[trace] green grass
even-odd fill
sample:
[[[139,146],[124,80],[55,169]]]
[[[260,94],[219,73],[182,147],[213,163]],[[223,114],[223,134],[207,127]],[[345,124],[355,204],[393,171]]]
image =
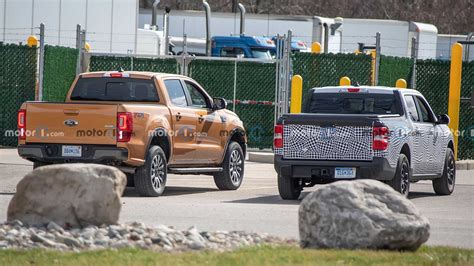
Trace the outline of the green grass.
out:
[[[379,265],[474,265],[474,250],[461,249],[444,247],[429,247],[425,246],[414,252],[367,251],[363,250],[354,251],[344,250],[303,250],[293,246],[280,246],[276,247],[265,246],[261,247],[246,248],[231,252],[222,253],[210,252],[163,253],[134,249],[93,251],[76,253],[72,252],[61,252],[41,250],[30,250],[26,251],[4,250],[0,251],[0,265],[174,265],[286,265]]]

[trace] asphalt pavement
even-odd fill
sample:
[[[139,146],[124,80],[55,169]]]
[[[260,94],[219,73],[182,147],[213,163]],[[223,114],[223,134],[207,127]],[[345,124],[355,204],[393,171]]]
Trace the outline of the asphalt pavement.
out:
[[[166,190],[163,196],[158,198],[141,198],[133,188],[127,188],[122,199],[123,207],[120,218],[121,222],[139,221],[149,224],[163,224],[173,226],[180,229],[185,229],[195,224],[199,230],[241,230],[252,232],[266,233],[289,238],[298,238],[298,220],[297,216],[299,201],[282,201],[278,195],[275,171],[272,164],[267,164],[247,162],[242,187],[236,191],[220,191],[216,189],[212,177],[187,175],[183,176],[173,175],[169,176]],[[438,245],[474,248],[474,171],[465,171],[458,171],[455,192],[450,196],[435,196],[430,181],[422,181],[412,185],[410,198],[420,210],[430,221],[432,229],[428,245]],[[0,149],[0,222],[5,221],[8,204],[15,191],[16,185],[25,174],[32,170],[32,164],[18,157],[15,149]],[[322,186],[317,186],[304,191],[301,199],[310,192]]]

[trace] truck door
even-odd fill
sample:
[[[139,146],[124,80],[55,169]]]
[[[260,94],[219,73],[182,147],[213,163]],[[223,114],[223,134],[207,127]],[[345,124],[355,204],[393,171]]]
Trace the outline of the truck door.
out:
[[[188,104],[185,92],[181,82],[179,79],[166,79],[164,82],[171,104],[169,107],[171,112],[172,122],[172,132],[170,132],[171,137],[173,140],[173,158],[170,164],[196,164],[194,156],[196,149],[196,137],[195,137],[197,121],[198,118],[194,110],[188,108]]]
[[[413,96],[415,97],[420,116],[420,128],[425,131],[426,136],[423,141],[427,147],[428,153],[425,157],[425,163],[429,170],[426,172],[433,174],[437,173],[438,175],[442,171],[444,164],[444,160],[445,154],[442,154],[441,139],[438,137],[441,136],[441,132],[436,132],[437,128],[435,122],[436,121],[435,116],[431,109],[426,100],[419,96]]]
[[[195,152],[195,160],[203,164],[210,164],[217,163],[222,156],[225,138],[222,133],[223,127],[223,123],[218,111],[212,109],[212,104],[211,100],[197,84],[188,80],[183,80],[183,84],[186,89],[190,104],[190,108],[194,111],[197,117],[196,138],[197,148]]]
[[[406,95],[405,100],[407,108],[408,115],[412,122],[413,126],[413,130],[410,135],[412,140],[412,149],[411,166],[413,170],[413,174],[416,175],[430,173],[428,158],[433,154],[429,155],[432,151],[432,143],[430,146],[430,138],[432,140],[429,134],[430,128],[427,124],[423,122],[422,115],[419,110],[417,104],[416,96],[410,95]]]

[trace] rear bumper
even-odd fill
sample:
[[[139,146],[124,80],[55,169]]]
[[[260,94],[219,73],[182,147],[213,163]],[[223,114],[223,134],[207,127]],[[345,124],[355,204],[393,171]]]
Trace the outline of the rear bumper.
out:
[[[58,163],[81,162],[90,163],[115,164],[124,162],[128,160],[128,150],[124,148],[117,148],[116,146],[104,145],[82,145],[82,157],[63,157],[61,153],[62,149],[61,148],[62,144],[25,144],[18,146],[18,153],[21,157],[31,161],[36,161],[50,163]]]
[[[335,167],[351,167],[356,168],[356,179],[392,180],[395,174],[396,168],[391,167],[386,158],[374,158],[373,161],[327,161],[305,160],[284,160],[281,155],[275,155],[274,164],[276,172],[280,175],[295,178],[301,178],[310,179],[318,183],[328,183],[336,180],[335,177]]]

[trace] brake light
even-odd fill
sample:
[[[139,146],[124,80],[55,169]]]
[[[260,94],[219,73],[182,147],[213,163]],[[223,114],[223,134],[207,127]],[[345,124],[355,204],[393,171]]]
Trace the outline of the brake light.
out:
[[[348,88],[347,91],[350,92],[360,92],[360,88]]]
[[[120,112],[118,113],[117,114],[117,142],[129,142],[131,138],[133,130],[133,118],[132,113],[128,112]]]
[[[274,130],[274,148],[283,148],[283,125],[279,124],[281,125],[275,125]]]
[[[387,127],[383,126],[375,126],[377,127],[373,127],[373,150],[386,150],[388,147],[389,142],[388,141],[389,134],[389,130]]]
[[[110,77],[113,78],[121,78],[123,76],[122,73],[110,73]]]
[[[19,139],[21,140],[25,140],[26,138],[26,110],[24,109],[20,109],[18,112],[18,119],[17,124],[19,132]]]

